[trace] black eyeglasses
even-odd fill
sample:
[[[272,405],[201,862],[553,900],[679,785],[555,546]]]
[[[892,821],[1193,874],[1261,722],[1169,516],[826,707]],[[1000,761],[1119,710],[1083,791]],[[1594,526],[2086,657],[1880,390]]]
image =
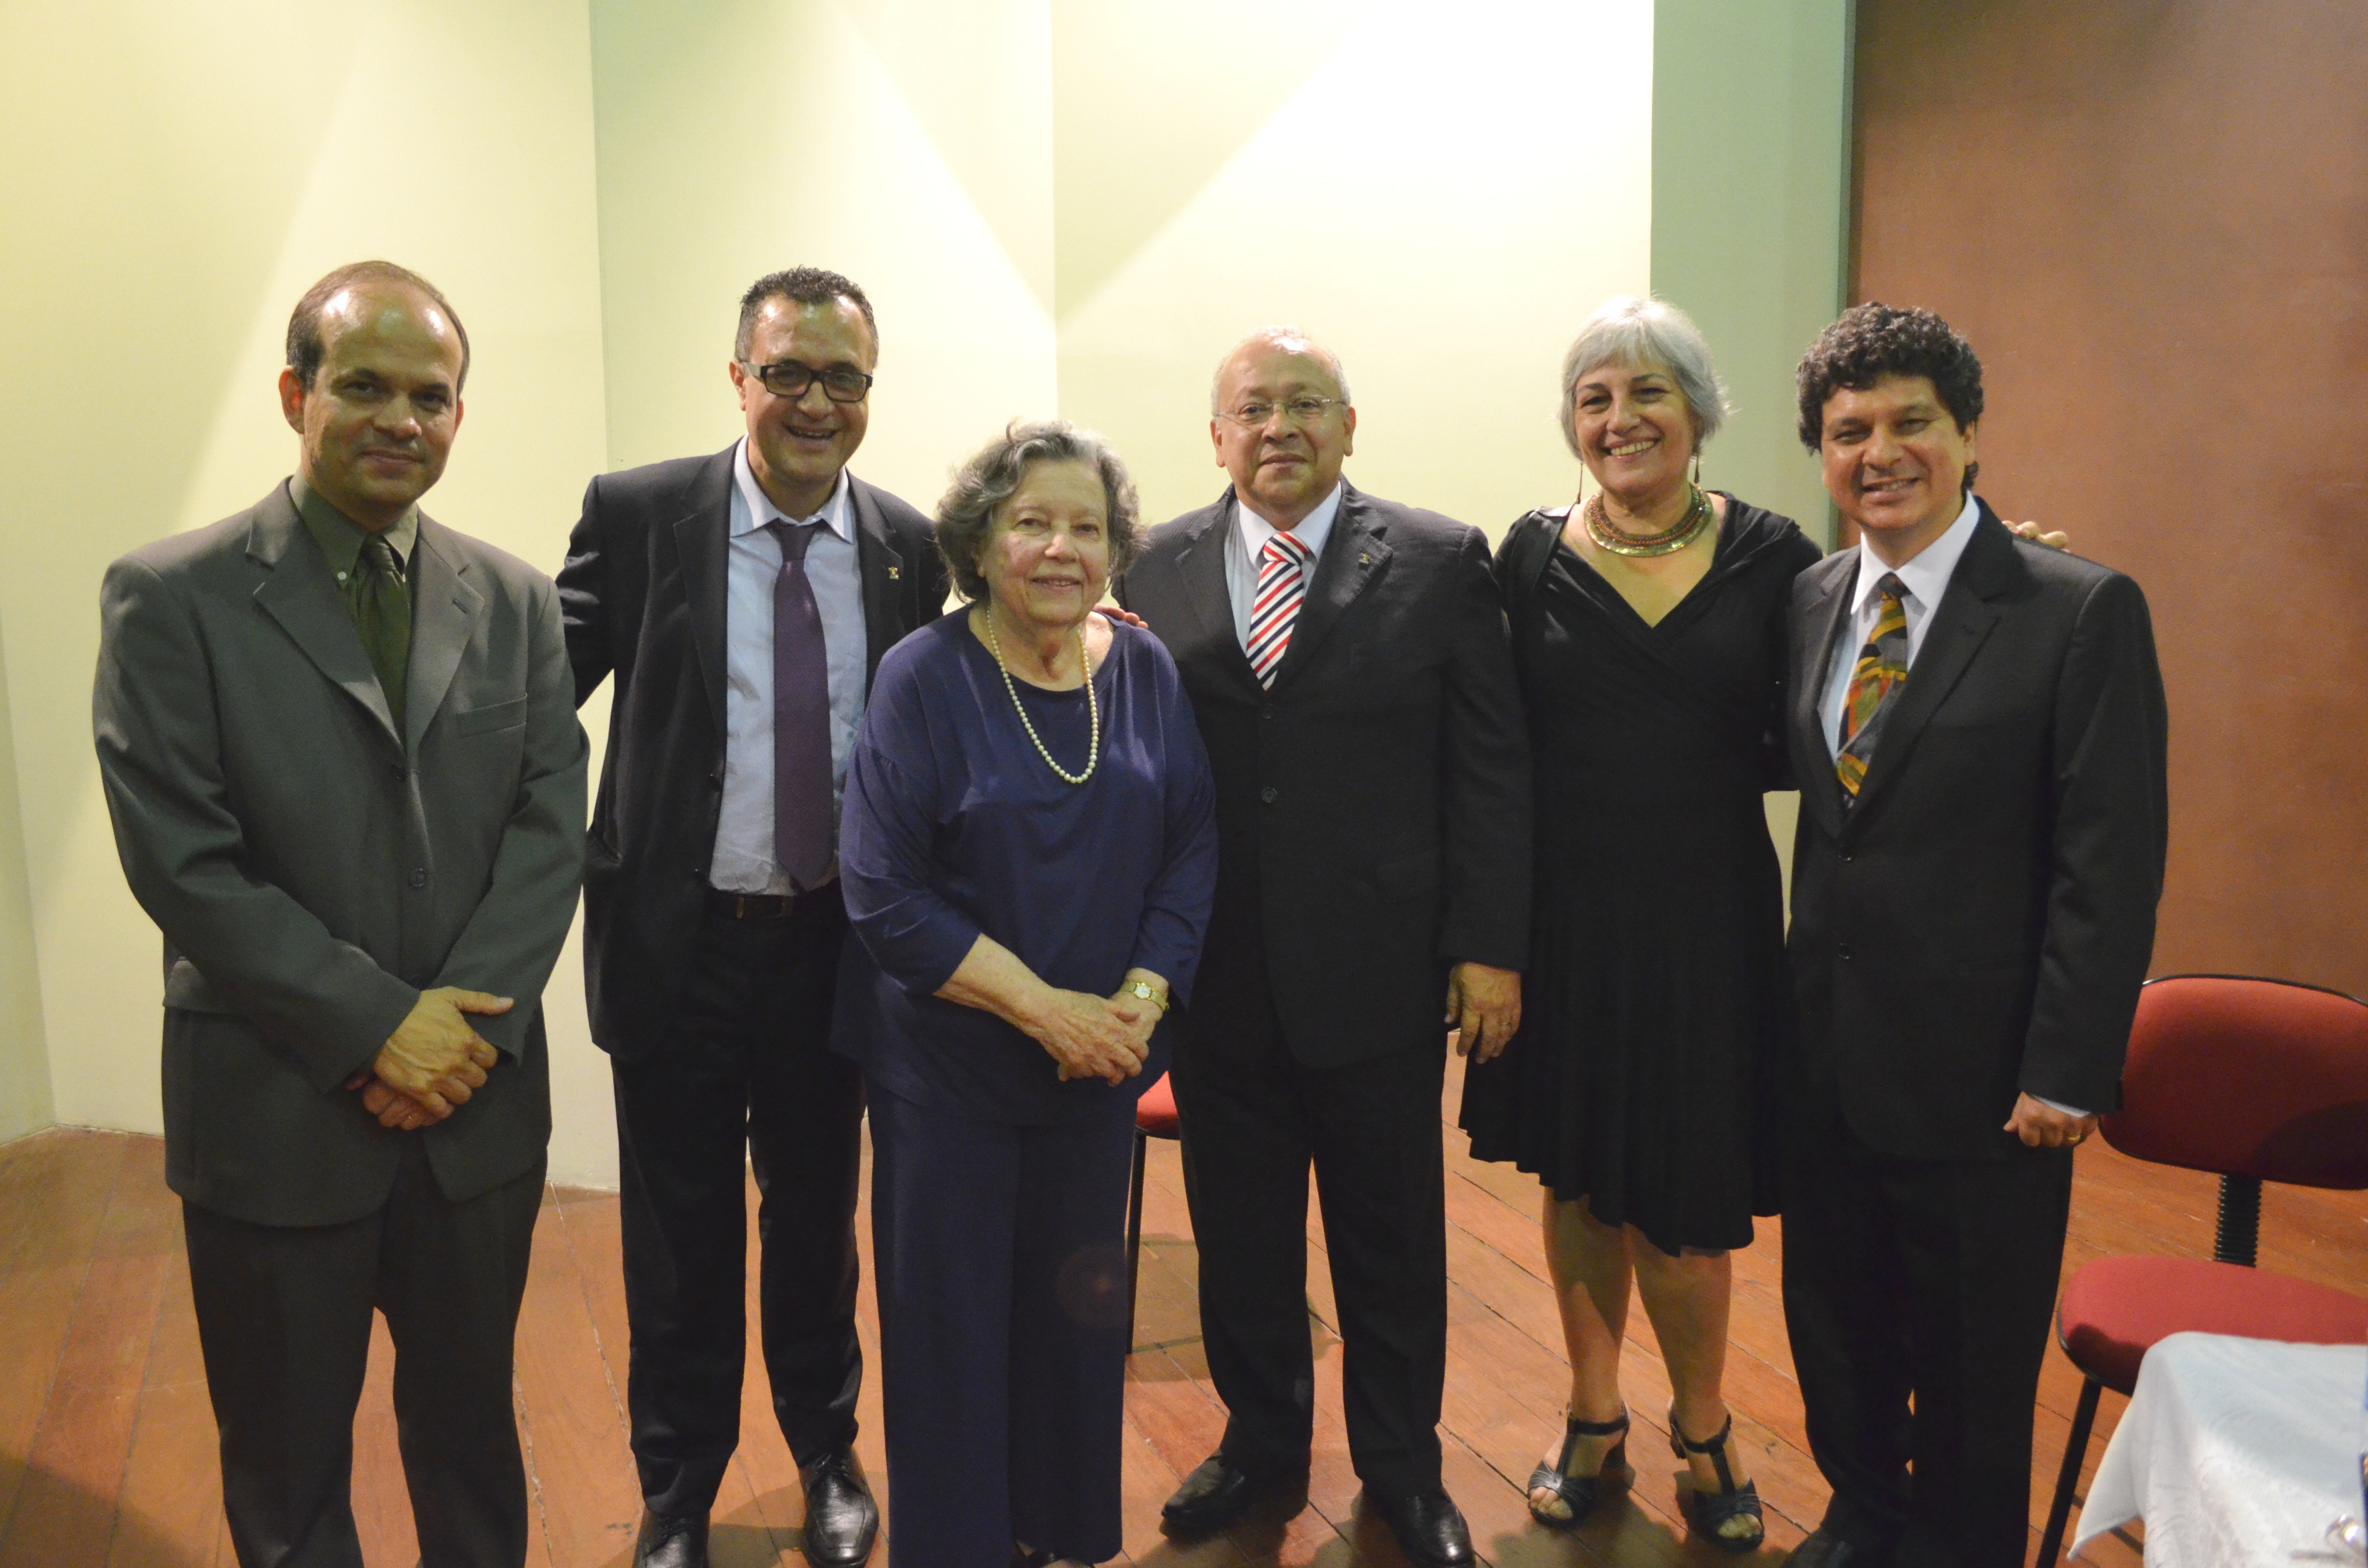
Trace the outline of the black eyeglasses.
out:
[[[801,397],[819,379],[827,398],[836,403],[851,404],[863,401],[875,377],[844,364],[818,371],[793,358],[763,365],[740,360],[743,369],[758,379],[769,392],[778,397],[793,400]]]

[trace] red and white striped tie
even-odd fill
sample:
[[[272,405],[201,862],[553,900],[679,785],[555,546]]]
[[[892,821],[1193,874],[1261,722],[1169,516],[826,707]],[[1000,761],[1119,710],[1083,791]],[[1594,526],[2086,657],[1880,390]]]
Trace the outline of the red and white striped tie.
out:
[[[1305,594],[1305,563],[1310,553],[1306,546],[1289,531],[1278,531],[1268,540],[1261,551],[1247,653],[1262,687],[1269,687],[1285,653]]]

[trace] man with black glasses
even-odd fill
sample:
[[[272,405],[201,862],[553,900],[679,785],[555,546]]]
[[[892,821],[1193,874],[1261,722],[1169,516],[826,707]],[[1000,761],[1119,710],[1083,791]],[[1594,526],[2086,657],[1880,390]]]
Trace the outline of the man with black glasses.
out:
[[[586,859],[586,965],[593,1036],[612,1059],[620,1140],[632,1439],[645,1504],[636,1568],[705,1568],[709,1512],[737,1441],[745,1340],[744,1150],[759,1188],[761,1337],[776,1415],[799,1465],[805,1494],[804,1553],[816,1565],[860,1564],[871,1551],[878,1513],[852,1454],[860,1362],[855,1326],[858,1267],[853,1232],[863,1094],[858,1068],[827,1049],[833,985],[847,924],[837,878],[836,825],[843,770],[880,654],[941,608],[949,587],[927,517],[845,471],[865,434],[879,339],[863,290],[838,273],[803,267],[761,278],[744,296],[730,373],[747,432],[724,451],[599,476],[589,484],[559,580],[578,702],[612,676],[613,710]]]

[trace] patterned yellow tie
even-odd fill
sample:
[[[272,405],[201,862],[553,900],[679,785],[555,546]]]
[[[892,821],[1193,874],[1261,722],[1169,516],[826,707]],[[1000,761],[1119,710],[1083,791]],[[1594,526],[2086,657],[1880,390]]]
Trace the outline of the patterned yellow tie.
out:
[[[1886,574],[1878,581],[1879,608],[1873,631],[1860,653],[1847,690],[1841,722],[1841,744],[1836,755],[1836,775],[1849,798],[1856,799],[1873,754],[1892,696],[1905,680],[1907,671],[1908,639],[1903,602],[1904,585],[1896,574]]]

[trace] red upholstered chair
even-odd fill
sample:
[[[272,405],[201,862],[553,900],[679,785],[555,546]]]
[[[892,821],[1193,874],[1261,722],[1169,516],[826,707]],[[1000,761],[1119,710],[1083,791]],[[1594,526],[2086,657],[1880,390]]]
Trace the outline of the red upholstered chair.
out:
[[[1138,1099],[1132,1179],[1127,1225],[1128,1297],[1130,1333],[1133,1325],[1138,1271],[1148,1140],[1153,1137],[1173,1140],[1180,1137],[1179,1119],[1170,1076],[1165,1074]]]
[[[2368,1343],[2368,1300],[2254,1267],[2262,1180],[2335,1189],[2368,1189],[2368,1005],[2338,992],[2264,979],[2191,975],[2150,981],[2142,991],[2123,1077],[2124,1109],[2102,1118],[2099,1129],[2115,1149],[2132,1157],[2222,1175],[2214,1261],[2130,1256],[2101,1258],[2078,1270],[2065,1290],[2058,1315],[2058,1342],[2085,1378],[2038,1559],[2040,1568],[2055,1564],[2102,1388],[2132,1392],[2146,1349],[2171,1333],[2195,1331],[2314,1344]]]

